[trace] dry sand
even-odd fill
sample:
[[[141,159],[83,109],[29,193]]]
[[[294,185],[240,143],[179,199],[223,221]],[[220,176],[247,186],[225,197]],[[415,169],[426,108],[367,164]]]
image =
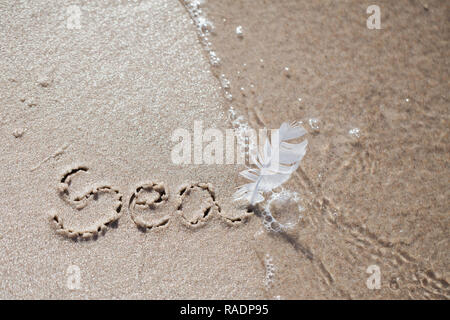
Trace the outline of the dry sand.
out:
[[[372,3],[357,1],[205,1],[196,12],[211,22],[202,29],[215,31],[207,40],[201,37],[182,1],[151,0],[145,1],[76,1],[81,11],[81,29],[67,29],[67,4],[42,1],[0,3],[0,137],[1,141],[0,172],[0,298],[263,298],[274,299],[323,298],[449,298],[449,124],[449,3],[444,1],[378,1],[382,11],[382,30],[366,29],[366,7]],[[300,221],[286,232],[272,232],[264,228],[259,206],[254,215],[232,201],[232,193],[243,180],[239,177],[240,165],[178,165],[171,163],[172,133],[177,127],[192,130],[195,120],[202,120],[205,128],[231,128],[228,113],[230,106],[253,128],[278,128],[283,121],[302,120],[308,132],[309,148],[300,168],[284,187],[289,192],[298,192],[298,199],[271,202],[271,214],[281,222]],[[381,288],[373,291],[366,286],[368,266],[375,265],[380,269]],[[81,273],[80,289],[71,290],[68,284],[70,266],[77,266]],[[211,50],[221,61],[215,66]],[[230,88],[224,85],[223,77],[230,79]],[[242,26],[242,35],[235,34],[237,26]]]

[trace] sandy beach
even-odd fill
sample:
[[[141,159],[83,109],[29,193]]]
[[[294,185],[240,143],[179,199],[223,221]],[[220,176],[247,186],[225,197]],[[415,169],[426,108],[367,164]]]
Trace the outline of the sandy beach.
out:
[[[381,29],[368,29],[368,1],[228,1],[143,0],[139,1],[3,1],[0,5],[0,144],[0,299],[450,299],[450,260],[449,79],[450,3],[445,1],[379,1]],[[301,163],[283,185],[263,194],[264,201],[250,207],[245,201],[233,201],[236,189],[249,181],[238,174],[250,164],[227,158],[230,151],[246,147],[238,137],[250,129],[274,129],[294,121],[306,130],[307,148]],[[228,149],[227,130],[238,134],[236,147]],[[177,161],[180,152],[188,157]]]

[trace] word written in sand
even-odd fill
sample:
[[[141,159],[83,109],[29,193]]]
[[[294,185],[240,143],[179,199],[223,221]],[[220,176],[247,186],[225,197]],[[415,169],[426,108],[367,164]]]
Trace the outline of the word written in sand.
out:
[[[178,222],[189,228],[198,228],[204,226],[211,220],[218,220],[227,224],[236,225],[245,221],[252,214],[247,212],[242,216],[235,218],[230,218],[224,215],[218,202],[212,185],[207,183],[182,184],[173,197],[164,183],[151,181],[137,186],[129,199],[127,208],[130,213],[130,217],[139,230],[146,232],[150,230],[166,228],[172,223]],[[64,203],[73,210],[51,211],[50,218],[58,234],[74,240],[80,239],[85,240],[96,239],[99,235],[103,235],[111,227],[116,227],[124,209],[122,193],[114,186],[103,184],[95,185],[87,189],[82,195],[76,194],[72,191],[73,180],[76,176],[88,173],[89,169],[85,166],[74,166],[66,170],[59,180],[58,191],[59,196]]]

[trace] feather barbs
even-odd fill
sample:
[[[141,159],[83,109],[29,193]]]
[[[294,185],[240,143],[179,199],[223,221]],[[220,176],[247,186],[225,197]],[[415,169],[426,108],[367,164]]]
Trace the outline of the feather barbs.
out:
[[[264,201],[263,193],[269,192],[278,187],[288,180],[293,172],[299,167],[300,163],[306,152],[307,140],[297,144],[286,142],[300,137],[306,134],[306,130],[297,123],[283,123],[279,129],[272,131],[271,142],[267,136],[264,145],[260,151],[254,150],[250,154],[252,161],[256,166],[256,168],[249,168],[240,172],[239,174],[251,182],[239,187],[233,197],[236,200],[245,199],[252,205]]]

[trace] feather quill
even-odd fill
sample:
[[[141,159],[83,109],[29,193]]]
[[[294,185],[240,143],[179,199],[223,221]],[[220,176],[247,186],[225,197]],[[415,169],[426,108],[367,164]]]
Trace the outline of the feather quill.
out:
[[[267,138],[263,147],[257,155],[251,153],[252,161],[256,164],[256,168],[249,168],[239,173],[251,182],[244,185],[238,188],[234,195],[234,200],[246,199],[252,205],[264,201],[263,193],[268,192],[281,185],[288,180],[293,172],[299,167],[300,163],[306,152],[307,140],[297,144],[293,144],[286,141],[298,138],[306,134],[306,130],[298,124],[293,124],[283,123],[278,131],[278,134],[272,135],[272,142]]]

